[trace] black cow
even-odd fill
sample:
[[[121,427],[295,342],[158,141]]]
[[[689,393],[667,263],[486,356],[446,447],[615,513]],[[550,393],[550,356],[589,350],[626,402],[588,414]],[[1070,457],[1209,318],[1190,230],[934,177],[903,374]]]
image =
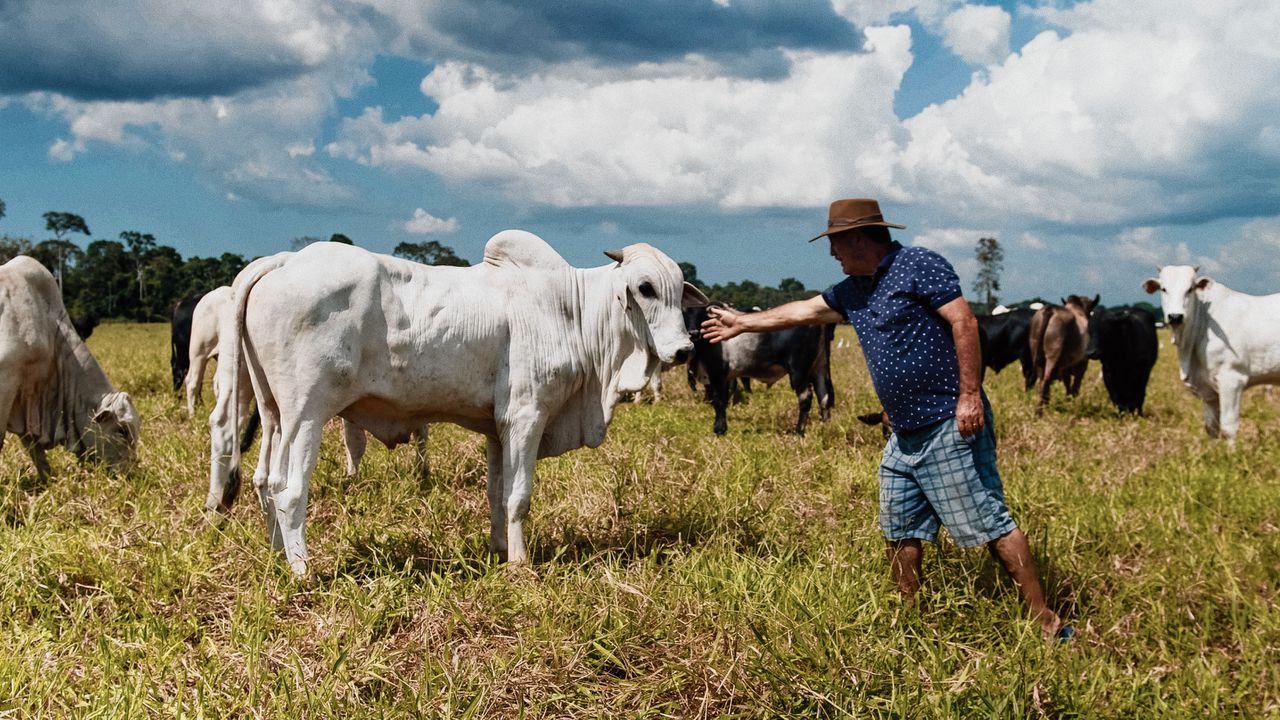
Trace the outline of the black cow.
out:
[[[986,367],[997,373],[1015,360],[1019,360],[1024,380],[1024,389],[1030,389],[1036,384],[1035,372],[1028,339],[1031,321],[1034,311],[1026,309],[1017,309],[998,315],[986,315],[978,316],[980,342],[984,376]]]
[[[101,321],[95,314],[88,313],[71,319],[72,323],[81,340],[87,340]]]
[[[814,395],[818,398],[821,420],[827,420],[834,400],[829,368],[831,329],[823,326],[804,326],[763,333],[745,333],[722,343],[714,344],[702,338],[699,329],[702,322],[708,318],[706,308],[691,308],[686,314],[686,323],[694,338],[694,352],[689,362],[693,372],[705,378],[715,412],[713,429],[716,434],[724,434],[727,430],[726,409],[730,401],[731,384],[737,379],[755,378],[770,385],[784,375],[788,376],[799,403],[799,414],[795,431],[803,436]]]
[[[1149,377],[1158,355],[1158,342],[1153,314],[1143,309],[1128,307],[1109,309],[1099,307],[1093,310],[1089,324],[1089,336],[1086,355],[1102,362],[1104,384],[1112,401],[1120,411],[1142,414]]]
[[[187,372],[189,368],[189,349],[194,309],[204,293],[179,300],[173,310],[171,320],[171,367],[174,392],[181,390]]]

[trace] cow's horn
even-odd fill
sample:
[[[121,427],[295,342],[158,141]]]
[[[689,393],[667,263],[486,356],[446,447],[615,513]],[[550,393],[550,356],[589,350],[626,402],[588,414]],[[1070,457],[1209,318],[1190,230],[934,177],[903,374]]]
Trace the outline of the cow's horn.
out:
[[[611,259],[619,263],[623,262],[623,252],[620,250],[608,250],[603,253]]]

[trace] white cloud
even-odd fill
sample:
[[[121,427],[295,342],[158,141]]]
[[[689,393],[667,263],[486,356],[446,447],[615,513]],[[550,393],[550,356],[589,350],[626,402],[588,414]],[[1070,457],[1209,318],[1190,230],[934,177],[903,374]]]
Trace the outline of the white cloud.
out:
[[[944,31],[943,43],[966,62],[983,65],[1000,62],[1007,56],[1011,18],[1007,12],[998,6],[974,5],[964,6],[949,14],[942,24]]]
[[[896,121],[892,111],[893,95],[910,61],[907,27],[868,29],[867,52],[823,55],[795,52],[791,74],[779,81],[714,77],[678,76],[612,80],[542,75],[526,78],[503,77],[476,65],[441,63],[423,82],[423,90],[440,105],[435,114],[385,123],[376,108],[344,124],[338,140],[329,147],[330,154],[377,166],[422,168],[457,182],[497,182],[518,200],[562,207],[715,203],[723,207],[821,206],[846,188],[884,185],[889,182]]]
[[[416,208],[413,217],[404,223],[403,227],[407,232],[415,234],[448,234],[456,232],[459,226],[456,218],[450,218],[446,220],[434,217],[421,208]]]

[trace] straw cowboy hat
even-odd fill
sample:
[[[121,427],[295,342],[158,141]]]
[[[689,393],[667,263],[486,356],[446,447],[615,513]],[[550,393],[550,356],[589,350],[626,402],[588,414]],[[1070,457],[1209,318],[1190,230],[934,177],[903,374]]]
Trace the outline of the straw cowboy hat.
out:
[[[905,229],[904,225],[885,222],[877,201],[869,198],[839,199],[830,205],[827,230],[813,238],[809,242],[831,234],[859,227],[876,226],[901,229]]]

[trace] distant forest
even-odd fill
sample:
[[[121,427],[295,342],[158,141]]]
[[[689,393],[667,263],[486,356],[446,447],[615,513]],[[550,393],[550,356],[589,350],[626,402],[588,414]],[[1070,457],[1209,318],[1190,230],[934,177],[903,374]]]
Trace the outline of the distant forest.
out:
[[[176,302],[231,283],[235,276],[253,258],[229,252],[216,257],[183,257],[175,248],[160,243],[152,234],[133,231],[120,232],[117,239],[93,239],[86,220],[72,213],[52,212],[44,214],[47,229],[54,237],[41,241],[0,234],[0,265],[18,255],[29,255],[42,263],[59,280],[68,312],[74,317],[144,322],[169,320]],[[685,277],[711,298],[743,309],[766,308],[817,294],[793,278],[783,279],[778,287],[768,287],[749,280],[736,283],[709,285],[698,280],[696,266],[681,262]],[[423,243],[399,243],[392,254],[424,264],[464,266],[471,264],[448,246],[431,240]],[[314,242],[328,241],[355,244],[340,232],[327,238],[304,236],[291,241],[294,250]],[[0,219],[4,214],[4,204],[0,200]]]

